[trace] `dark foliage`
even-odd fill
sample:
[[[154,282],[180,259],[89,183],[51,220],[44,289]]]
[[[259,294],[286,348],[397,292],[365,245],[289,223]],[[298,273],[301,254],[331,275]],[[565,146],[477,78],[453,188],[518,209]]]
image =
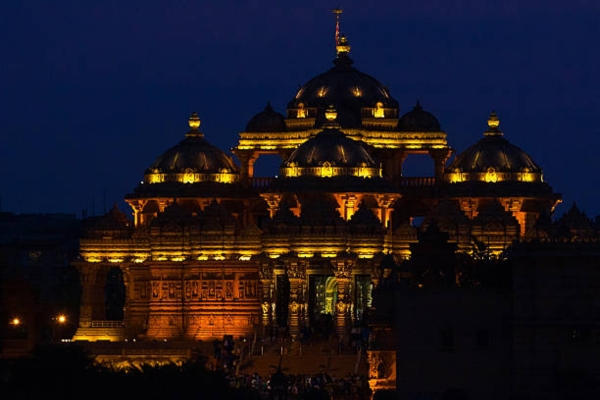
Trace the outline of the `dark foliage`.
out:
[[[145,366],[139,369],[119,370],[97,365],[89,355],[79,347],[73,346],[47,346],[37,348],[32,357],[0,361],[0,398],[21,399],[46,398],[75,399],[129,399],[133,398],[156,399],[182,399],[191,397],[205,399],[256,399],[254,392],[232,388],[223,372],[209,371],[201,360],[193,360],[181,365],[169,364],[157,366]]]

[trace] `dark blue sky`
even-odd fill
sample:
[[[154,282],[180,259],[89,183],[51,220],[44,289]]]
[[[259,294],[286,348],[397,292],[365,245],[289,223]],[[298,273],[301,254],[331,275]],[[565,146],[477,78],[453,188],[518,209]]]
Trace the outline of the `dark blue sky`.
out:
[[[597,1],[477,0],[469,1],[423,0],[416,2],[352,0],[329,4],[323,1],[285,2],[272,0],[201,2],[195,1],[55,1],[23,0],[0,5],[0,37],[2,60],[0,67],[0,124],[2,140],[0,195],[2,211],[33,212],[99,213],[131,192],[155,157],[184,138],[190,113],[196,110],[202,121],[201,129],[209,141],[229,152],[249,119],[269,102],[281,113],[299,86],[332,66],[334,26],[333,7],[343,7],[341,30],[350,40],[355,67],[389,86],[403,112],[410,111],[418,98],[425,109],[436,115],[452,146],[458,153],[481,138],[491,109],[499,115],[505,138],[528,152],[544,170],[545,178],[565,199],[556,212],[561,216],[574,201],[590,216],[600,215],[600,124],[598,117],[600,106],[600,5]],[[407,159],[407,175],[416,175],[423,162]]]

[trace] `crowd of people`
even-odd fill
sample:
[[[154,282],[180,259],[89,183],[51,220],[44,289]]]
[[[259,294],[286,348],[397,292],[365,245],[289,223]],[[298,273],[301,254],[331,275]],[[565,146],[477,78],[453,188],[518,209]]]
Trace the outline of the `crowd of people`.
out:
[[[349,400],[370,399],[370,389],[366,376],[358,374],[350,374],[340,377],[322,372],[310,374],[285,374],[281,368],[273,368],[269,374],[262,376],[256,372],[252,373],[240,373],[239,365],[250,355],[252,346],[251,340],[243,338],[236,340],[231,335],[225,335],[222,340],[214,340],[213,345],[212,369],[219,369],[225,372],[231,385],[237,388],[245,389],[256,392],[258,398],[266,400],[277,400],[312,399],[327,400],[340,399]],[[349,340],[344,349],[338,349],[338,354],[349,353],[366,352],[368,337],[363,329],[354,327],[351,332]],[[270,344],[282,345],[282,349],[289,346],[289,337],[283,333],[270,337]],[[307,335],[300,335],[300,342],[306,346],[311,346],[311,337]]]
[[[331,400],[336,399],[353,400],[368,399],[370,391],[368,383],[365,377],[360,375],[349,375],[339,378],[326,373],[308,374],[285,374],[280,368],[268,376],[261,377],[258,373],[230,376],[230,382],[232,386],[256,391],[262,399],[275,400],[291,400],[298,399]]]

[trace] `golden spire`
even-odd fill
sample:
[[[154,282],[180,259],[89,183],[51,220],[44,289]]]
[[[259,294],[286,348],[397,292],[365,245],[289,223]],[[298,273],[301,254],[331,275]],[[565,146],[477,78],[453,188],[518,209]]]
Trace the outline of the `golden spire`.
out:
[[[188,124],[190,128],[190,131],[185,135],[189,137],[192,136],[203,137],[203,134],[199,131],[199,127],[201,122],[196,112],[192,112],[192,113],[189,119]]]
[[[499,119],[495,111],[492,111],[489,118],[488,119],[488,123],[489,129],[483,134],[486,136],[503,136],[502,132],[498,129],[498,127],[500,123]]]

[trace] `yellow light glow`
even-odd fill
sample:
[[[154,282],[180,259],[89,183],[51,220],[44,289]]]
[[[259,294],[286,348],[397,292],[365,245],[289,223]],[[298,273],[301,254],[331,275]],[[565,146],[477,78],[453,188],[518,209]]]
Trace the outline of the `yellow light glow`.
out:
[[[534,182],[536,179],[536,174],[526,171],[521,173],[521,181],[526,182]]]
[[[154,260],[159,261],[167,261],[167,257],[163,255],[164,256],[159,256]]]
[[[302,118],[300,119],[306,118],[306,110],[304,109],[304,105],[303,103],[299,103],[298,105],[297,114],[297,118]],[[300,94],[300,91],[297,96],[297,98]]]
[[[453,183],[457,183],[465,181],[464,180],[461,173],[459,172],[455,172],[448,174],[448,178],[449,182]]]
[[[16,326],[20,325],[20,319],[16,317],[11,320],[10,324]]]
[[[172,261],[178,262],[183,261],[187,258],[183,256],[174,256],[176,257],[172,257],[171,260]]]
[[[280,257],[281,255],[282,254],[274,253],[269,253],[269,258],[276,259]]]
[[[323,252],[325,253],[321,253],[321,256],[325,258],[332,258],[337,256],[337,253],[335,252]]]
[[[299,258],[310,258],[314,256],[314,252],[299,252],[298,255]]]
[[[58,316],[56,320],[57,320],[58,323],[62,324],[66,323],[66,316],[61,314],[61,315]]]
[[[385,115],[382,102],[377,102],[375,107],[373,110],[373,117],[376,118],[384,118],[385,116]]]
[[[215,255],[214,258],[214,260],[225,260],[225,257],[222,255]]]
[[[193,173],[191,172],[186,172],[183,177],[183,183],[194,183],[195,181],[195,177]]]
[[[110,257],[108,261],[111,263],[120,263],[124,261],[124,259],[123,258],[113,257],[111,259]]]
[[[208,256],[206,255],[201,255],[197,257],[197,260],[202,261],[208,260]]]
[[[252,258],[251,257],[250,255],[243,255],[239,257],[239,260],[244,261],[248,261]]]
[[[490,167],[486,173],[484,179],[485,182],[491,183],[495,183],[499,181],[499,177],[494,168]]]
[[[143,258],[137,258],[133,260],[135,261],[133,262],[138,263],[142,263],[147,259]]]
[[[362,253],[364,254],[359,254],[358,257],[362,259],[372,259],[374,256],[374,254],[370,253]]]
[[[359,97],[362,96],[362,91],[359,87],[355,87],[353,90],[353,93],[355,97]]]
[[[330,163],[329,162],[325,162],[322,167],[321,170],[321,176],[324,177],[332,177],[333,175],[333,169]]]
[[[97,257],[93,256],[91,257],[87,257],[86,260],[88,262],[94,263],[103,261],[101,257]]]

